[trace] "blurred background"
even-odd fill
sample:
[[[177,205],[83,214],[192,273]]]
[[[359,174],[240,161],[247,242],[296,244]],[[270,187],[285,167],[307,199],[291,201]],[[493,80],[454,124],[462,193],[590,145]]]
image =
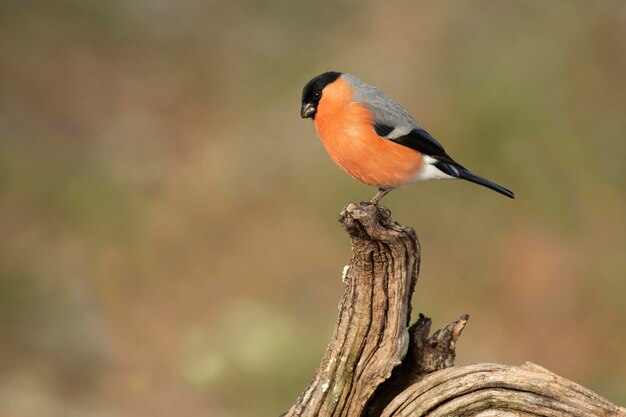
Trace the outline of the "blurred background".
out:
[[[458,363],[532,361],[592,389],[620,405],[626,404],[626,168],[626,2],[620,1],[342,1],[134,1],[64,0],[25,2],[13,0],[0,4],[0,415],[13,417],[78,416],[275,416],[287,410],[310,379],[331,335],[342,290],[341,271],[350,258],[350,242],[335,220],[347,202],[371,199],[375,191],[354,181],[332,164],[317,138],[312,123],[299,117],[301,87],[313,76],[328,69],[350,72],[394,95],[463,164],[517,192],[515,201],[465,182],[431,182],[396,191],[384,200],[398,222],[415,227],[423,247],[422,269],[414,299],[414,312],[430,315],[438,327],[468,312],[471,318],[458,348]]]

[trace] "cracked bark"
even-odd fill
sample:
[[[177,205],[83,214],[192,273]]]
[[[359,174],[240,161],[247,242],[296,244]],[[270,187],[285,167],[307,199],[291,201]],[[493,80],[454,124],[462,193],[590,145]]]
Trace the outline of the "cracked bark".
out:
[[[536,365],[528,363],[520,367],[491,364],[479,364],[457,367],[453,366],[456,344],[469,317],[465,315],[430,335],[431,320],[421,314],[416,322],[410,327],[411,299],[419,273],[420,247],[414,230],[394,222],[387,209],[367,203],[351,203],[340,214],[339,221],[352,239],[353,255],[345,279],[346,287],[340,303],[338,319],[332,339],[312,380],[286,415],[290,417],[301,416],[345,417],[489,416],[546,416],[550,417],[581,416],[626,416],[626,411],[587,389]]]

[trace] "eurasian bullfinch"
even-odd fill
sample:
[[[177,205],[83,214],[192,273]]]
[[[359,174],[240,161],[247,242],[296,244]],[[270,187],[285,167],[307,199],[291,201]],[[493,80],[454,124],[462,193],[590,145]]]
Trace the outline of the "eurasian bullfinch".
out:
[[[368,85],[352,75],[338,72],[326,72],[313,78],[304,86],[302,94],[301,113],[302,118],[312,118],[319,136],[331,159],[350,175],[365,184],[378,187],[379,191],[370,202],[376,204],[393,189],[419,181],[435,179],[463,179],[486,187],[513,199],[513,192],[471,172],[450,157],[439,142],[428,133],[395,101],[378,88]]]

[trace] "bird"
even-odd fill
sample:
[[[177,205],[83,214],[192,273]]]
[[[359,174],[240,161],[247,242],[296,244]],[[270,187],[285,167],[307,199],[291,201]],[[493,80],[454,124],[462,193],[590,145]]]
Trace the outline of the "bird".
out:
[[[401,106],[392,98],[378,88],[367,84],[351,74],[334,71],[328,71],[316,76],[306,83],[302,91],[301,102],[301,117],[313,119],[317,133],[331,159],[350,176],[367,185],[377,187],[379,192],[369,201],[376,206],[383,197],[396,188],[412,184],[419,181],[438,179],[462,179],[486,187],[510,198],[516,198],[513,192],[470,171],[450,157],[441,144],[432,136]]]

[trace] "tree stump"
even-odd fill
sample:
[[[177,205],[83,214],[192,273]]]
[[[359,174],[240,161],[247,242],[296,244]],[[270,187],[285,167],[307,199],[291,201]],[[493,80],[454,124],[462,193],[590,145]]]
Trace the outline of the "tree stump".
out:
[[[420,314],[417,322],[410,326],[412,294],[418,277],[420,258],[420,247],[414,230],[394,222],[387,209],[367,203],[351,203],[340,214],[339,221],[352,239],[353,256],[343,278],[346,287],[340,303],[337,324],[325,354],[311,382],[288,412],[286,416],[357,417],[478,416],[482,417],[505,416],[509,417],[532,416],[562,417],[615,416],[626,417],[626,409],[617,406],[589,390],[530,362],[518,367],[493,364],[478,364],[454,367],[456,343],[468,319],[466,314],[430,336],[431,320]]]

